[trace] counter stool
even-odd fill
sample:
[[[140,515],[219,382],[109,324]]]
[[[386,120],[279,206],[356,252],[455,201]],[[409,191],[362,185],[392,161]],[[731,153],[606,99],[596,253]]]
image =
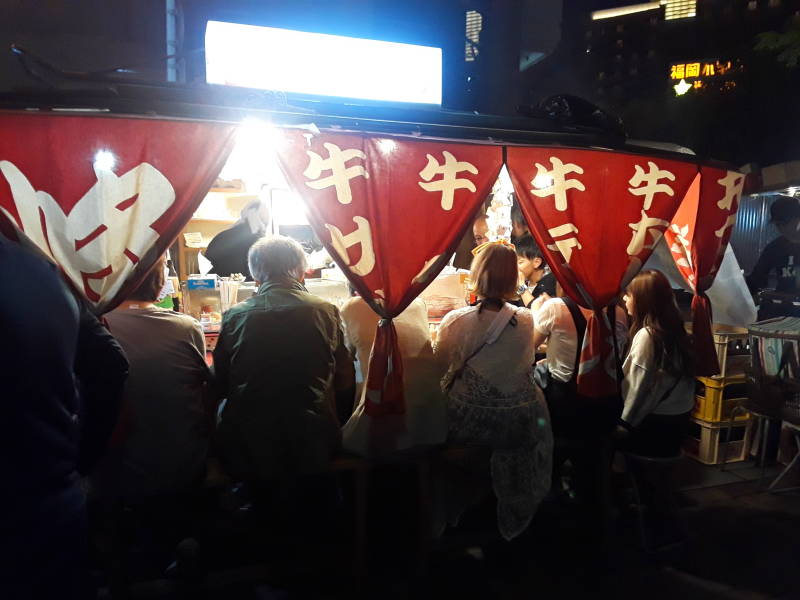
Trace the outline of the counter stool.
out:
[[[673,507],[676,518],[681,518],[674,500],[675,493],[673,475],[674,468],[683,457],[682,452],[670,457],[656,457],[634,454],[629,452],[621,451],[626,465],[626,469],[632,488],[637,511],[637,523],[642,547],[644,551],[650,553],[663,548],[654,546],[648,536],[645,515],[646,506],[642,501],[639,484],[637,480],[635,469],[637,465],[641,467],[641,471],[643,475],[659,470],[666,474],[669,479],[665,490]],[[679,520],[680,528],[684,530],[683,524]]]

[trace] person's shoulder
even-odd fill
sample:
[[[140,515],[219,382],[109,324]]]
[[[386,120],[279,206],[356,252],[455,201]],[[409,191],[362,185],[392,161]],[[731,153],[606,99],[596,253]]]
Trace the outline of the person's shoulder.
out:
[[[542,311],[557,312],[562,310],[566,308],[566,304],[562,298],[558,297],[553,297],[555,298],[550,298],[544,301],[540,307],[538,312],[541,313]]]
[[[363,298],[359,296],[354,296],[346,301],[341,307],[340,312],[343,317],[358,316],[365,314],[371,313],[375,314],[373,310]]]
[[[159,317],[169,322],[173,323],[176,327],[180,327],[186,329],[192,329],[201,328],[200,322],[190,315],[166,309],[155,312]]]
[[[474,306],[467,306],[452,310],[445,315],[442,319],[440,326],[451,326],[455,323],[464,319],[464,318],[474,314],[478,311],[478,308]]]
[[[528,308],[520,307],[516,307],[514,317],[519,325],[533,327],[534,321],[534,317],[532,311]]]
[[[643,327],[636,331],[631,340],[630,351],[631,354],[642,353],[651,350],[653,345],[653,332],[647,327]]]
[[[769,254],[786,252],[790,249],[792,245],[790,241],[785,237],[781,235],[776,238],[770,242],[766,245],[763,251],[764,254]]]

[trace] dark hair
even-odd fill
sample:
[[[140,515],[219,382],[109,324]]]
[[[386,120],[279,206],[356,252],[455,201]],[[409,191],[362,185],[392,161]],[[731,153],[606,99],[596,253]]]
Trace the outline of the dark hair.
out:
[[[159,258],[140,284],[131,293],[128,298],[130,300],[135,300],[143,302],[153,302],[158,299],[159,294],[164,286],[165,282],[165,276],[164,271],[165,259],[163,256]]]
[[[544,256],[534,238],[530,235],[526,234],[517,240],[515,243],[516,254],[529,260],[532,260],[536,258],[541,258],[544,264]]]
[[[516,254],[511,247],[500,243],[488,245],[473,258],[470,277],[474,291],[479,298],[504,301],[514,296],[517,285],[518,275]]]
[[[512,193],[511,196],[512,200],[512,204],[510,214],[511,219],[512,223],[516,223],[525,226],[527,229],[527,223],[521,209],[518,201],[515,194]]]
[[[664,274],[656,270],[646,270],[639,273],[629,284],[625,292],[633,298],[633,313],[630,333],[631,339],[641,328],[646,327],[650,331],[654,345],[654,355],[656,366],[675,376],[694,373],[694,358],[690,338],[686,332],[681,314],[677,306],[670,283]]]

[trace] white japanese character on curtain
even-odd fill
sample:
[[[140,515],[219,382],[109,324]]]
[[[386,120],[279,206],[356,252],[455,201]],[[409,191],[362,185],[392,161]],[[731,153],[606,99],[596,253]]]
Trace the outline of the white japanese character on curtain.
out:
[[[530,191],[534,195],[541,198],[549,196],[554,196],[556,211],[566,211],[568,206],[567,191],[573,189],[580,191],[586,191],[583,183],[576,179],[568,179],[567,175],[573,173],[584,174],[583,168],[573,163],[563,163],[558,157],[549,157],[553,168],[549,171],[545,166],[536,162],[537,174],[530,182],[533,187]]]
[[[744,182],[744,175],[734,171],[728,171],[725,177],[716,181],[725,188],[725,192],[724,197],[716,203],[720,209],[729,210],[734,210],[738,205],[741,198]]]
[[[333,248],[353,273],[364,277],[373,271],[375,264],[375,257],[370,222],[362,216],[354,216],[353,221],[356,225],[356,230],[344,235],[339,228],[330,224],[325,224],[331,235]],[[353,266],[348,249],[357,245],[361,247],[361,257]]]
[[[350,180],[360,176],[366,178],[370,176],[363,165],[355,165],[347,166],[348,162],[355,159],[366,160],[366,155],[359,149],[340,149],[337,145],[330,143],[323,143],[324,148],[328,151],[328,158],[324,159],[318,154],[312,151],[306,151],[309,158],[309,163],[303,174],[309,181],[305,183],[310,188],[318,190],[330,187],[335,187],[337,199],[341,204],[350,204],[352,200],[352,192],[350,186]],[[321,177],[323,171],[331,171],[330,176]]]
[[[572,222],[552,228],[547,231],[554,240],[554,244],[548,246],[548,250],[560,252],[563,257],[565,262],[569,264],[572,256],[573,248],[583,249],[576,235],[571,235],[579,233],[578,229]]]
[[[458,161],[449,151],[442,151],[445,160],[444,164],[440,164],[434,156],[427,154],[427,165],[418,173],[424,181],[417,184],[425,190],[431,192],[441,192],[441,208],[447,211],[452,210],[455,190],[466,189],[475,193],[476,188],[473,182],[465,178],[458,178],[458,173],[467,172],[477,175],[480,171],[472,164],[465,161]],[[434,181],[431,180],[438,174],[442,174],[442,178]]]
[[[63,268],[72,281],[94,302],[117,292],[144,253],[155,243],[160,235],[150,227],[175,201],[175,192],[167,178],[149,163],[142,163],[119,177],[109,169],[95,169],[97,181],[66,215],[54,198],[45,192],[35,190],[24,174],[10,161],[1,161],[0,171],[9,183],[22,228],[26,236]],[[0,209],[13,223],[15,219],[4,209]]]
[[[628,189],[632,195],[645,197],[643,207],[645,211],[651,208],[654,197],[657,193],[664,193],[670,196],[674,196],[674,191],[672,187],[665,183],[658,183],[662,178],[671,181],[675,181],[676,177],[672,172],[659,169],[655,163],[648,161],[649,172],[645,172],[643,168],[639,165],[635,165],[635,173],[628,182],[632,187]]]
[[[632,238],[627,248],[627,253],[632,256],[638,255],[644,248],[653,249],[663,234],[663,229],[658,228],[665,228],[669,225],[668,221],[659,218],[649,217],[642,209],[640,222],[634,223],[630,223],[629,226],[633,231]],[[650,237],[650,243],[646,244],[648,234]]]

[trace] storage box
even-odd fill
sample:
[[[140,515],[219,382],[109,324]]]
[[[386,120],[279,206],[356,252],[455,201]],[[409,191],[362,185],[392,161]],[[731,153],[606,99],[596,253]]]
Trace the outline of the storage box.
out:
[[[747,329],[715,325],[713,337],[720,367],[720,376],[743,374],[750,365],[751,357]]]
[[[725,377],[698,377],[696,381],[696,404],[692,416],[698,419],[709,422],[729,421],[732,410],[736,407],[741,406],[747,397],[747,387],[746,378],[744,374]],[[748,413],[736,415],[738,420],[744,420],[748,419]]]
[[[751,442],[753,421],[749,420],[735,422],[728,440],[728,423],[711,423],[696,419],[691,419],[688,437],[684,441],[683,449],[687,455],[702,463],[712,465],[720,464],[724,455],[727,463],[745,460],[748,456]]]
[[[216,275],[200,276],[191,275],[186,281],[187,289],[192,290],[201,290],[199,289],[207,290],[216,289],[218,279]]]

